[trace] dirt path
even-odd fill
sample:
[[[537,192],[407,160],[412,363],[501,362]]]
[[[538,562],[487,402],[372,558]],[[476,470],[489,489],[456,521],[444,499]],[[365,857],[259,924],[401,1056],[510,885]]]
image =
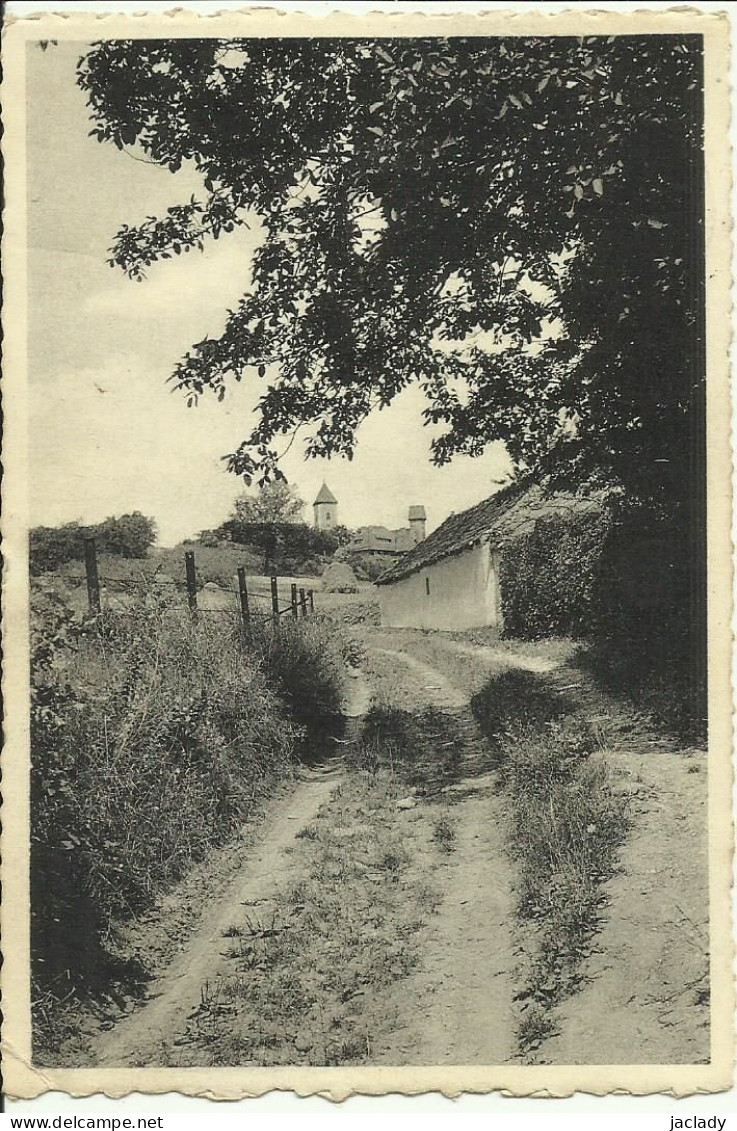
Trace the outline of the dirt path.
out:
[[[695,751],[679,756],[658,749],[645,756],[630,752],[611,758],[630,777],[634,828],[621,853],[621,871],[607,885],[608,911],[588,966],[586,983],[576,997],[564,1003],[558,1016],[558,1033],[542,1047],[548,1063],[631,1063],[634,1054],[638,1063],[703,1063],[709,1060],[709,965],[706,755]]]
[[[393,699],[414,711],[430,707],[449,713],[464,740],[464,755],[458,770],[458,780],[442,789],[455,832],[454,847],[445,866],[435,872],[442,902],[423,939],[423,961],[419,970],[394,990],[398,1021],[390,1038],[375,1050],[375,1064],[501,1064],[513,1057],[515,1041],[513,997],[513,941],[510,929],[513,919],[512,873],[502,840],[500,800],[494,793],[494,774],[478,775],[478,729],[469,709],[469,697],[438,666],[420,660],[407,651],[377,646],[369,648],[374,661],[388,660],[405,673],[395,681]],[[423,807],[422,816],[431,821],[437,806]]]
[[[503,853],[495,807],[498,803],[489,786],[458,803],[453,812],[457,832],[453,856],[437,874],[443,901],[424,938],[422,968],[396,988],[398,1027],[384,1045],[376,1049],[375,1063],[414,1065],[451,1064],[461,1065],[505,1063],[514,1055],[515,1033],[513,1006],[513,946],[510,928],[513,910],[509,868]]]
[[[243,916],[244,908],[270,896],[289,874],[291,862],[285,850],[292,845],[298,832],[310,822],[337,784],[337,772],[318,771],[312,773],[305,771],[292,792],[273,806],[264,825],[264,833],[238,875],[217,902],[210,908],[180,954],[152,985],[147,1003],[124,1019],[108,1034],[102,1036],[97,1049],[97,1063],[101,1065],[151,1065],[171,1062],[171,1046],[182,1031],[187,1018],[199,1002],[202,988],[210,977],[225,946],[224,932]]]
[[[502,647],[454,640],[444,634],[394,633],[395,647],[390,650],[391,635],[380,631],[375,634],[385,655],[402,656],[416,672],[429,672],[428,657],[443,671],[452,671],[470,698],[489,675],[511,665],[538,674],[552,687],[569,696],[610,741],[604,755],[619,789],[627,797],[632,827],[619,855],[619,872],[605,885],[601,927],[583,973],[580,990],[556,1010],[555,1033],[543,1042],[534,1060],[553,1064],[598,1063],[697,1063],[709,1060],[709,1018],[707,798],[707,759],[704,751],[683,748],[653,731],[626,705],[602,693],[585,673],[569,664],[570,656],[517,655]],[[474,854],[488,832],[483,823],[493,819],[495,799],[479,798],[460,807],[464,832],[458,846],[458,872],[468,871],[473,885]],[[465,936],[454,938],[452,924],[443,925],[453,901],[448,893],[438,921],[437,945],[452,970],[457,955],[465,957]],[[451,1011],[454,1007],[453,979],[444,979],[441,965],[437,980]],[[472,829],[477,808],[481,826],[479,838],[466,843],[466,821]],[[488,878],[480,876],[473,911],[488,895]],[[485,851],[487,862],[501,851],[495,841]],[[485,938],[500,937],[488,918]],[[508,895],[501,903],[512,913]]]
[[[349,682],[345,734],[335,742],[336,759],[302,771],[291,792],[271,805],[255,842],[236,853],[236,866],[173,961],[151,985],[148,1001],[95,1040],[95,1063],[113,1065],[230,1063],[368,1063],[382,1065],[501,1064],[518,1058],[520,923],[515,914],[515,874],[505,837],[507,807],[470,702],[488,679],[515,666],[578,698],[590,717],[614,723],[615,744],[605,752],[620,788],[630,796],[634,826],[621,853],[621,871],[608,882],[601,926],[578,993],[557,1009],[556,1030],[535,1053],[535,1060],[552,1063],[693,1063],[708,1056],[707,911],[704,756],[695,751],[680,752],[633,731],[618,709],[567,663],[568,655],[469,642],[439,635],[366,629],[367,678],[354,671]],[[404,721],[426,720],[415,755],[429,764],[417,778],[375,779],[349,763],[371,701],[388,701]],[[242,959],[228,934],[268,903],[286,919],[295,949],[265,950],[245,975],[245,999],[201,1010],[208,986],[227,986]],[[272,1008],[273,1043],[253,1045],[253,1031],[264,1021],[264,1004]],[[263,995],[254,999],[246,979],[255,979]],[[304,1000],[297,1022],[296,986]],[[251,945],[248,933],[240,936],[245,955]],[[241,1044],[226,1045],[231,1034],[240,1034]]]
[[[412,710],[424,705],[428,705],[444,709],[460,709],[468,706],[468,698],[450,682],[450,680],[435,667],[421,661],[409,653],[397,650],[382,647],[373,649],[374,654],[389,657],[407,667],[415,678],[408,685],[405,680],[404,696],[400,697]],[[411,698],[406,697],[409,691]]]
[[[410,809],[396,812],[394,800],[376,820],[393,825],[412,856],[405,879],[419,892],[431,865],[436,911],[419,930],[420,963],[377,995],[373,1005],[375,1036],[370,1046],[372,1064],[500,1063],[512,1057],[514,1041],[512,1000],[511,877],[501,838],[499,802],[492,792],[493,776],[479,777],[478,750],[481,741],[464,692],[434,664],[423,662],[405,651],[375,646],[372,660],[392,672],[395,698],[412,713],[430,708],[451,719],[461,750],[457,775],[433,800],[409,800]],[[327,835],[345,837],[339,787],[346,773],[337,762],[303,771],[302,779],[288,796],[274,804],[265,818],[262,835],[244,856],[242,865],[177,956],[152,985],[147,1002],[98,1039],[95,1063],[110,1065],[204,1063],[209,1054],[197,1018],[206,987],[225,982],[233,965],[231,931],[255,905],[282,900],[290,882],[303,873],[310,848],[299,836],[319,815],[332,826]],[[371,689],[362,674],[353,673],[345,706],[347,746],[354,741],[371,699]],[[433,841],[433,832],[440,818],[453,825],[453,852],[443,853]],[[235,1025],[232,1012],[221,1017],[221,1026]],[[354,899],[363,897],[359,886]]]

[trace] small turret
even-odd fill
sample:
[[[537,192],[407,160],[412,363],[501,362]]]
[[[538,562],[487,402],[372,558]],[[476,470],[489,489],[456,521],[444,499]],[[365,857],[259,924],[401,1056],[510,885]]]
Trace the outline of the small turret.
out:
[[[426,514],[424,506],[418,505],[409,506],[408,519],[415,546],[426,538]]]
[[[315,528],[319,530],[333,529],[337,524],[337,500],[324,482],[313,503],[314,519]]]

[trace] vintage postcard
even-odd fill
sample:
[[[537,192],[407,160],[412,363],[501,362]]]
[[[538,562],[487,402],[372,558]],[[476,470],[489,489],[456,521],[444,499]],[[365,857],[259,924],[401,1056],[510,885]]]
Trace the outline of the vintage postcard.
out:
[[[730,168],[727,17],[695,11],[436,14],[374,13],[77,14],[10,20],[5,29],[4,444],[3,1069],[8,1094],[170,1092],[234,1099],[282,1088],[341,1099],[353,1093],[684,1094],[725,1090],[732,1081],[730,586]]]

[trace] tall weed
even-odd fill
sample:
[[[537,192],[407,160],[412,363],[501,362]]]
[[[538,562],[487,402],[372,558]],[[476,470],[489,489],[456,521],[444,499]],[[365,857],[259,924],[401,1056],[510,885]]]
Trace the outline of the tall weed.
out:
[[[627,829],[626,814],[621,796],[614,792],[606,765],[595,751],[595,737],[582,719],[577,716],[550,724],[541,731],[524,730],[508,736],[502,743],[503,780],[513,800],[513,829],[510,836],[510,851],[520,864],[520,913],[527,918],[554,918],[556,929],[567,933],[595,926],[596,910],[600,902],[599,885],[612,874],[615,853]]]
[[[341,713],[344,688],[348,643],[334,624],[315,618],[296,620],[284,619],[276,632],[268,621],[259,622],[254,629],[254,643],[260,654],[265,673],[279,691],[294,719],[310,731],[321,730],[330,725]]]

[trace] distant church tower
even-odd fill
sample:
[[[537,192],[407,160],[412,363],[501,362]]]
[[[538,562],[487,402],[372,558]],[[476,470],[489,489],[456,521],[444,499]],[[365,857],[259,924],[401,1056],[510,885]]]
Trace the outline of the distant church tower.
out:
[[[331,530],[337,525],[337,500],[323,481],[322,486],[313,504],[315,528],[319,530]]]

